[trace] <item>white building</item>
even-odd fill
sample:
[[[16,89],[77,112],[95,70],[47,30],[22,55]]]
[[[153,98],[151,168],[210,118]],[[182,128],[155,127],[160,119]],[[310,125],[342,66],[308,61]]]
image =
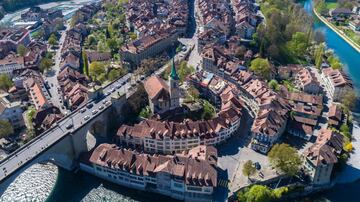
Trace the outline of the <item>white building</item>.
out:
[[[241,116],[241,111],[230,108],[219,113],[218,117],[207,121],[186,121],[182,123],[166,122],[168,121],[146,120],[133,126],[123,125],[120,127],[115,138],[115,142],[120,145],[125,144],[129,146],[141,147],[144,151],[152,153],[161,153],[168,154],[185,151],[200,145],[216,145],[230,138],[233,133],[237,130],[240,124]]]
[[[15,71],[19,70],[24,69],[24,58],[16,55],[12,53],[12,54],[7,55],[5,58],[0,60],[0,74],[5,74],[9,76],[10,78],[13,77]]]
[[[22,114],[23,112],[23,110],[21,106],[21,101],[11,102],[6,98],[7,94],[4,94],[0,95],[0,119],[8,120],[12,125],[15,130],[24,126],[24,122]]]
[[[351,81],[350,80],[342,71],[338,70],[334,70],[331,68],[324,68],[321,75],[323,79],[325,82],[325,86],[326,90],[330,93],[330,97],[332,97],[334,101],[338,102],[339,100],[340,102],[347,92],[353,90]]]
[[[81,158],[80,168],[85,171],[104,179],[123,186],[136,189],[159,193],[179,200],[190,201],[211,201],[214,190],[217,186],[217,172],[216,168],[217,160],[217,151],[214,147],[200,146],[193,149],[188,152],[180,154],[163,156],[164,155],[156,155],[140,154],[134,151],[119,148],[114,145],[106,144],[101,144],[90,154],[84,154]]]
[[[320,185],[327,184],[331,182],[331,175],[334,164],[338,162],[338,155],[342,152],[343,142],[343,138],[341,134],[336,133],[329,129],[322,129],[319,134],[315,143],[303,153],[304,159],[304,167],[306,171],[310,177],[314,185]]]

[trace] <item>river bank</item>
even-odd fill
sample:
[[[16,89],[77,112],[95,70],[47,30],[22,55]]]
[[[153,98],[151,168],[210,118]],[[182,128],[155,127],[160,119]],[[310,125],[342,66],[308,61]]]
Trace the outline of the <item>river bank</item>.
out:
[[[331,29],[336,33],[343,39],[351,46],[357,51],[360,53],[360,46],[357,44],[350,38],[344,34],[343,34],[341,30],[340,30],[329,22],[329,21],[322,16],[317,12],[315,8],[313,8],[313,11],[317,18],[320,20]]]

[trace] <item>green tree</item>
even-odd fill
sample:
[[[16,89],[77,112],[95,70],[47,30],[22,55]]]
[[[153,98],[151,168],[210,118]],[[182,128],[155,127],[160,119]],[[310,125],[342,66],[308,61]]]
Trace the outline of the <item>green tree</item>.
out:
[[[200,95],[199,91],[194,87],[192,85],[188,90],[189,95],[190,95],[192,100],[194,101],[198,99],[199,99]]]
[[[101,80],[102,75],[104,75],[105,71],[105,67],[103,63],[95,61],[90,64],[89,71],[89,75],[95,80]]]
[[[11,124],[8,120],[0,119],[0,138],[8,137],[9,135],[13,134],[14,131],[13,128]]]
[[[280,87],[277,81],[273,79],[270,81],[269,80],[268,86],[272,89],[276,91],[279,91],[280,89]]]
[[[248,160],[248,162],[247,160],[243,166],[242,173],[249,178],[251,176],[254,174],[255,174],[256,170],[255,166],[254,166],[252,161],[250,160]]]
[[[342,103],[346,110],[352,110],[355,106],[357,99],[356,93],[354,91],[350,90],[346,92],[342,99]]]
[[[182,61],[180,64],[179,69],[178,67],[178,71],[179,77],[181,82],[183,82],[187,76],[195,72],[195,69],[193,67],[189,66],[188,66],[186,61]]]
[[[82,51],[83,66],[83,73],[87,76],[89,76],[89,72],[88,61],[87,55],[85,51]]]
[[[119,69],[112,69],[108,74],[108,79],[111,81],[113,81],[125,74],[123,70]]]
[[[289,176],[293,176],[296,175],[300,168],[301,162],[300,156],[298,155],[297,150],[287,144],[277,144],[272,147],[272,148],[268,155],[268,157],[271,163],[277,170],[282,172]]]
[[[20,44],[19,46],[18,44],[17,50],[17,54],[18,54],[23,57],[24,57],[27,51],[26,47],[22,44]]]
[[[58,45],[56,44],[58,43],[57,40],[58,40],[55,34],[53,34],[55,33],[51,34],[48,40],[48,43],[52,46]]]
[[[114,54],[119,51],[118,50],[119,47],[116,39],[110,39],[108,40],[107,41],[107,45],[109,49],[110,49],[112,54]]]
[[[324,50],[325,48],[323,44],[319,44],[321,45],[317,46],[314,52],[314,59],[316,67],[319,69],[321,68],[321,65],[323,61]]]
[[[326,4],[325,0],[316,0],[315,3],[315,10],[321,14],[322,15],[327,15],[329,11],[326,5]]]
[[[268,187],[261,185],[253,185],[252,187],[243,194],[243,196],[239,196],[238,194],[239,201],[254,202],[269,202],[273,200],[273,196],[272,192]]]
[[[350,136],[350,129],[348,125],[344,123],[344,124],[341,125],[340,130],[341,133],[348,137]]]
[[[13,83],[9,76],[5,74],[0,74],[0,89],[5,90],[3,91],[7,91],[13,84]]]
[[[214,107],[207,101],[204,101],[203,106],[203,113],[201,117],[204,120],[208,120],[214,117],[215,113]]]
[[[264,79],[269,79],[270,77],[271,69],[270,64],[268,60],[269,59],[257,58],[251,61],[251,63],[250,70],[254,72],[257,75],[263,78]]]
[[[287,44],[287,47],[291,54],[297,57],[304,57],[304,55],[306,52],[308,44],[308,39],[305,33],[301,32],[296,32],[292,37],[291,42],[290,40]]]
[[[45,58],[42,59],[39,65],[39,68],[41,72],[44,72],[50,70],[52,66],[53,60],[45,57]]]
[[[132,40],[136,40],[137,39],[137,35],[135,33],[131,32],[130,31],[129,35],[131,39]]]

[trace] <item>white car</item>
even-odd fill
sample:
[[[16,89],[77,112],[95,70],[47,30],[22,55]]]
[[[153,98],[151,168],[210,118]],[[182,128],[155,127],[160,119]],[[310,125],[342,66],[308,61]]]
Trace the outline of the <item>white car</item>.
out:
[[[102,104],[100,107],[99,105],[99,110],[105,109],[104,108],[104,106]]]
[[[87,116],[84,117],[84,120],[87,120],[91,117],[87,115]]]
[[[82,113],[84,113],[86,110],[86,108],[83,108],[79,111]]]
[[[93,110],[92,113],[94,115],[98,113],[98,111],[97,110]]]

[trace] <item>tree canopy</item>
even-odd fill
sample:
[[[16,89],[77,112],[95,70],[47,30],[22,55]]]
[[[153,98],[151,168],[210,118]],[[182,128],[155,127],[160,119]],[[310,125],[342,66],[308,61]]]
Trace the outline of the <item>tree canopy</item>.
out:
[[[39,68],[41,72],[44,72],[51,69],[53,61],[52,59],[48,58],[46,58],[46,57],[42,59],[40,63]]]
[[[183,82],[187,76],[195,72],[195,68],[192,68],[194,67],[188,65],[186,61],[182,61],[179,66],[178,70],[177,71],[179,75],[180,81]]]
[[[287,47],[291,54],[297,57],[304,57],[305,54],[308,47],[308,37],[305,33],[301,32],[295,32],[297,33],[293,34],[292,39],[287,43]]]
[[[257,58],[251,61],[251,63],[250,70],[254,72],[257,75],[263,78],[264,79],[269,79],[270,77],[271,69],[270,64],[268,60],[269,59]]]
[[[293,0],[263,0],[261,3],[261,10],[264,14],[266,18],[266,25],[259,25],[256,32],[253,37],[254,39],[254,44],[259,50],[259,52],[262,57],[268,57],[280,63],[294,63],[298,62],[298,58],[294,57],[293,52],[288,51],[288,45],[292,48],[300,48],[299,44],[288,42],[293,40],[293,35],[296,40],[300,36],[299,34],[295,35],[297,32],[302,33],[308,33],[305,35],[311,37],[312,27],[312,19],[306,12],[301,5],[295,4]]]
[[[23,57],[23,55],[24,57],[27,51],[26,48],[23,44],[19,44],[21,45],[18,45],[17,50],[17,54],[18,54]]]
[[[350,110],[354,108],[356,104],[357,98],[357,96],[355,92],[350,90],[346,92],[342,99],[342,102],[343,106],[347,109],[345,110]]]
[[[273,196],[272,190],[265,186],[261,185],[254,185],[249,189],[244,192],[238,192],[237,196],[239,201],[242,202],[268,202],[272,201],[274,197]]]
[[[58,42],[56,41],[58,40],[55,34],[53,33],[52,33],[49,38],[48,41],[49,44],[53,46],[57,45]]]
[[[256,170],[255,166],[254,166],[252,161],[251,160],[247,160],[249,161],[246,161],[244,165],[243,164],[243,168],[242,171],[245,176],[249,177],[254,174],[255,174]]]
[[[276,91],[279,91],[280,90],[280,86],[276,80],[272,79],[273,80],[269,81],[268,86],[272,89]]]
[[[4,74],[0,74],[0,89],[5,90],[3,91],[7,91],[13,84],[12,81],[8,75]]]
[[[297,174],[300,168],[301,162],[301,161],[300,157],[295,148],[291,147],[287,144],[277,144],[272,147],[272,148],[268,155],[270,162],[277,170],[282,172],[289,176],[293,176]]]
[[[8,137],[10,135],[14,132],[13,128],[10,122],[6,120],[1,119],[0,122],[0,138]]]
[[[105,65],[103,63],[95,61],[90,64],[89,70],[89,74],[93,79],[98,80],[99,80],[100,75],[105,73]]]

